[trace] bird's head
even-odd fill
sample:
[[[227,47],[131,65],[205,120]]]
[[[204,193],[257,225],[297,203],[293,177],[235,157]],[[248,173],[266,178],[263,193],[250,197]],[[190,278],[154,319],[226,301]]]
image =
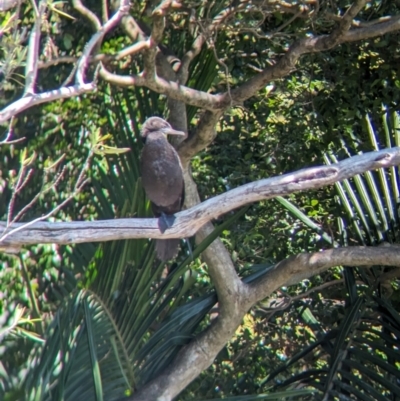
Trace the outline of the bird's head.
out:
[[[165,135],[165,136],[169,135],[186,136],[184,132],[173,129],[169,123],[163,119],[158,117],[151,117],[146,120],[142,127],[141,132],[141,136],[145,141],[146,137],[153,133],[161,133]]]

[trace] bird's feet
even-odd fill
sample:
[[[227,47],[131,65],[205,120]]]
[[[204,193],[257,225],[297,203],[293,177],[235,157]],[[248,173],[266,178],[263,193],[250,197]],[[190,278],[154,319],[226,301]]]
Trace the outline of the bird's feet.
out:
[[[172,227],[173,224],[175,220],[175,216],[173,215],[166,215],[165,213],[161,213],[161,215],[158,220],[159,228],[162,233],[164,233],[168,228]]]

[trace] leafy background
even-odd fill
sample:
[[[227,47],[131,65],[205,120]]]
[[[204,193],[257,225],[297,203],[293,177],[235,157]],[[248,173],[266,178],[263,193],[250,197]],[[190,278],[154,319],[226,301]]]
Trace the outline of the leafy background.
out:
[[[32,245],[19,256],[2,254],[0,272],[0,398],[6,400],[29,399],[118,399],[158,375],[170,362],[176,352],[215,317],[215,297],[205,264],[196,257],[202,248],[195,249],[192,261],[185,246],[175,262],[165,267],[155,261],[151,241],[139,240],[69,246]],[[289,288],[283,288],[249,312],[233,338],[210,367],[179,398],[184,399],[205,399],[268,393],[277,400],[289,395],[298,399],[315,399],[316,395],[294,394],[299,388],[314,389],[321,398],[355,395],[359,399],[390,399],[399,395],[399,355],[396,344],[399,334],[399,286],[397,280],[379,281],[389,270],[374,266],[365,270],[338,267]],[[340,46],[332,52],[302,57],[296,71],[231,111],[220,122],[216,141],[192,160],[193,172],[202,200],[245,183],[345,157],[379,147],[398,145],[398,33],[376,39]],[[14,124],[15,137],[26,137],[24,143],[1,147],[0,214],[5,220],[13,187],[21,167],[22,152],[26,148],[28,157],[36,154],[29,183],[16,198],[14,213],[22,209],[43,186],[44,168],[65,155],[53,176],[65,168],[65,179],[24,214],[26,222],[50,210],[67,198],[92,145],[92,133],[112,134],[108,145],[132,149],[128,154],[95,156],[89,169],[90,184],[52,219],[59,220],[83,220],[151,215],[140,184],[138,165],[140,124],[150,115],[167,115],[165,99],[144,89],[119,90],[100,83],[98,93],[30,109],[20,115]],[[214,236],[221,235],[241,275],[251,281],[282,259],[293,254],[339,245],[397,243],[398,233],[398,211],[397,168],[361,178],[364,188],[354,180],[329,188],[258,203],[217,220]],[[279,35],[261,38],[246,29],[259,23],[262,16],[243,13],[215,39],[216,53],[206,48],[193,63],[188,84],[195,88],[217,92],[245,81],[271,59],[283,53],[289,43],[308,32],[310,20],[296,19]],[[23,36],[22,27],[31,28],[33,23],[31,4],[23,2],[18,29],[4,33],[0,55],[3,78],[0,84],[2,106],[21,96],[25,39],[10,41]],[[74,22],[56,12],[48,12],[48,32],[43,34],[42,50],[51,44],[60,52],[78,55],[91,35],[90,26],[66,3],[61,10],[78,19]],[[178,57],[191,46],[190,27],[184,13],[170,15],[164,42]],[[41,71],[37,90],[44,91],[58,86],[69,76],[70,66],[62,64]],[[373,2],[360,18],[367,20],[399,11],[397,2]],[[121,31],[117,30],[107,37],[101,51],[113,53],[129,43]],[[271,32],[281,26],[284,16],[275,12],[267,17],[259,27],[262,33]],[[197,8],[198,15],[215,15],[227,5],[219,0],[209,10],[204,3]],[[312,29],[318,34],[330,32],[331,27],[323,17],[313,20]],[[130,65],[117,65],[116,70],[127,74],[140,68],[140,58]],[[132,15],[145,15],[143,2],[135,2]],[[196,121],[198,110],[188,106],[189,124]],[[98,12],[99,3],[89,0],[85,5]],[[217,63],[216,55],[225,62]]]

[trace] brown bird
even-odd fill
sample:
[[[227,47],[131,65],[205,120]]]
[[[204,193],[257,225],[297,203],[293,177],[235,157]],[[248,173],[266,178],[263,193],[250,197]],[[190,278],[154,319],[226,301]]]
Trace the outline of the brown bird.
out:
[[[141,155],[140,165],[142,178],[142,184],[147,196],[151,201],[153,213],[156,217],[160,217],[159,222],[162,232],[169,227],[173,221],[173,215],[181,210],[184,199],[184,184],[182,167],[180,161],[179,155],[167,139],[167,135],[172,135],[187,136],[184,132],[173,129],[170,124],[161,118],[157,117],[151,117],[145,121],[142,127],[141,134],[144,141],[144,146]],[[157,256],[160,260],[165,261],[173,258],[177,255],[179,247],[179,239],[170,239],[164,240],[156,239],[156,250]]]

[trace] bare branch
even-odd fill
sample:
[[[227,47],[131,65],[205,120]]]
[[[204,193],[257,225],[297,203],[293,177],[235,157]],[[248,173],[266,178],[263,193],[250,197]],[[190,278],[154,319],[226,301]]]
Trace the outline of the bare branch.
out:
[[[356,0],[352,5],[346,12],[339,24],[338,28],[333,31],[329,36],[330,40],[332,44],[331,47],[335,46],[338,42],[338,41],[343,35],[346,32],[350,29],[353,20],[356,16],[366,4],[369,0]]]
[[[35,94],[23,97],[0,111],[0,123],[6,121],[21,112],[33,106],[55,100],[77,96],[86,93],[94,91],[96,87],[95,83],[85,84],[84,79],[85,71],[87,67],[90,54],[96,44],[103,38],[105,34],[113,28],[129,10],[129,0],[121,0],[120,7],[111,19],[94,35],[86,46],[82,55],[78,63],[78,67],[76,75],[78,85],[67,87],[62,87],[58,89],[39,94]],[[81,3],[77,0],[77,4]]]
[[[53,243],[64,244],[105,241],[120,239],[147,238],[186,238],[193,235],[208,222],[219,216],[246,204],[306,190],[320,188],[365,172],[365,171],[388,167],[400,164],[400,147],[375,152],[365,153],[328,166],[313,167],[275,177],[261,180],[244,185],[205,201],[189,209],[176,214],[174,224],[163,233],[159,230],[158,219],[124,219],[89,222],[51,223],[41,223],[20,231],[18,235],[14,235],[2,243],[3,248],[12,245],[26,245],[36,243]],[[4,229],[4,224],[0,222],[0,231]]]
[[[248,1],[241,1],[238,5],[227,8],[223,10],[216,16],[213,19],[210,23],[204,25],[204,27],[202,22],[197,21],[193,18],[193,23],[198,25],[200,29],[199,35],[197,37],[194,41],[191,49],[183,56],[181,64],[179,68],[178,77],[180,83],[185,84],[188,78],[188,71],[190,64],[193,60],[200,52],[203,46],[207,39],[212,38],[214,31],[221,27],[225,21],[229,20],[230,17],[236,13],[241,11],[248,5]]]
[[[100,71],[100,76],[105,80],[116,85],[129,87],[134,86],[144,86],[149,88],[160,94],[164,94],[176,100],[184,102],[187,104],[210,110],[218,109],[220,104],[220,96],[196,90],[172,81],[168,81],[158,76],[153,76],[153,79],[148,79],[148,76],[139,75],[137,76],[124,76],[111,73],[103,65]]]
[[[138,42],[114,54],[98,54],[89,58],[89,63],[96,63],[100,61],[104,61],[108,62],[113,60],[118,61],[128,56],[132,56],[140,52],[145,49],[149,48],[149,40]],[[41,61],[37,64],[39,69],[45,69],[58,64],[63,63],[76,63],[79,58],[70,56],[65,56],[45,61]]]
[[[51,185],[46,189],[38,193],[18,214],[12,221],[12,208],[16,194],[21,190],[28,180],[30,173],[28,172],[25,179],[24,179],[26,167],[24,165],[21,170],[13,197],[10,203],[8,220],[5,228],[2,232],[0,238],[0,244],[5,241],[6,238],[33,225],[50,217],[55,214],[60,210],[76,196],[81,191],[88,181],[85,176],[89,168],[90,162],[94,154],[93,150],[90,150],[85,162],[82,167],[75,183],[72,193],[63,201],[48,213],[27,223],[14,224],[32,205],[38,201],[41,196],[53,188],[57,186],[60,181],[63,177],[65,170],[62,170]],[[12,225],[16,228],[11,229]],[[12,248],[16,249],[13,245]],[[22,182],[23,178],[24,182]]]
[[[235,104],[240,104],[260,90],[268,83],[272,81],[283,77],[287,75],[294,69],[297,62],[302,55],[309,53],[313,53],[325,51],[345,42],[356,41],[372,37],[381,36],[382,34],[400,29],[400,25],[399,18],[366,28],[355,29],[348,31],[351,25],[353,19],[365,4],[367,0],[359,0],[353,4],[342,18],[338,28],[333,31],[330,35],[326,35],[302,39],[296,42],[291,46],[286,54],[279,59],[275,65],[268,67],[258,74],[240,86],[231,91],[231,95]],[[225,93],[224,106],[229,107],[231,101],[227,93]]]
[[[366,0],[360,0],[353,4],[341,20],[339,27],[329,35],[303,39],[293,44],[285,55],[274,65],[267,68],[240,86],[231,91],[231,96],[227,93],[213,95],[186,87],[178,83],[163,79],[155,74],[144,74],[138,77],[132,77],[120,76],[110,73],[103,68],[100,75],[110,82],[118,85],[129,86],[135,85],[143,86],[181,102],[211,111],[227,109],[233,104],[240,104],[265,86],[270,81],[284,77],[294,69],[298,60],[302,54],[325,51],[343,42],[356,41],[377,36],[400,29],[400,17],[394,17],[388,21],[348,31],[355,15],[365,4]],[[77,96],[76,89],[67,94],[72,88],[62,88],[62,89],[33,97],[27,97],[28,101],[18,101],[8,107],[0,113],[0,122],[7,120],[13,115],[33,105],[61,98]],[[84,71],[89,61],[89,55],[95,45],[104,35],[122,16],[127,9],[129,1],[123,0],[117,12],[109,22],[94,35],[85,50],[84,54],[80,60],[77,74],[78,82],[84,83]],[[142,42],[136,43],[129,49],[117,56],[117,59],[149,48],[151,43],[146,39]],[[135,37],[146,38],[140,30],[135,22]],[[188,62],[195,53],[200,50],[202,39],[198,39],[197,48],[188,57]],[[132,17],[124,18],[125,25],[132,25]],[[83,88],[84,93],[94,89]],[[200,140],[206,146],[211,142]],[[163,16],[157,18],[163,21]],[[196,147],[198,152],[202,147]],[[185,74],[180,77],[184,80]]]
[[[47,188],[37,193],[27,205],[26,204],[10,222],[12,215],[9,210],[9,221],[8,226],[16,222],[39,200],[39,198],[49,191],[57,186],[63,177],[65,173],[65,167],[58,175],[53,183]],[[23,187],[23,186],[18,187],[18,192],[20,192]],[[17,192],[17,191],[14,191],[13,195]],[[0,241],[1,243],[1,239],[0,237]],[[33,171],[32,169],[30,172]],[[11,201],[10,204],[11,206]]]
[[[265,298],[265,293],[269,294],[281,287],[295,284],[305,279],[321,273],[334,266],[369,266],[373,265],[394,266],[400,266],[400,254],[397,247],[393,246],[385,247],[351,247],[331,249],[312,254],[305,253],[293,256],[277,264],[272,270],[267,273],[258,281],[249,285],[251,296],[251,302],[255,303]]]
[[[46,214],[31,221],[27,223],[14,224],[16,227],[9,231],[3,230],[0,239],[0,250],[1,248],[1,244],[6,238],[26,229],[29,229],[29,227],[37,223],[47,219],[55,214],[59,211],[77,195],[83,187],[89,180],[85,180],[77,190],[76,190],[63,201],[52,210]],[[15,245],[11,247],[15,249]]]
[[[207,248],[202,254],[202,258],[207,264],[210,276],[215,287],[220,305],[220,318],[223,320],[230,319],[230,312],[227,313],[226,305],[231,305],[238,301],[235,295],[241,286],[241,282],[236,272],[234,264],[230,255],[220,238],[216,238]],[[185,169],[184,167],[185,195],[185,207],[188,209],[201,203],[196,185],[190,172],[190,163]],[[196,243],[201,243],[214,229],[213,223],[207,222],[196,234]],[[231,284],[229,286],[225,285],[228,280]]]
[[[24,97],[16,101],[8,106],[0,112],[0,123],[5,121],[27,109],[36,105],[49,102],[55,100],[69,98],[80,95],[86,93],[93,92],[96,88],[95,82],[90,84],[78,85],[64,87],[43,93],[39,94],[35,94],[31,96]]]
[[[46,9],[46,1],[40,0],[39,7],[35,16],[35,23],[30,35],[28,50],[25,73],[25,77],[26,81],[25,86],[24,96],[29,96],[35,93],[35,89],[37,74],[38,66],[39,50],[41,27],[42,20],[44,13]]]
[[[16,6],[18,2],[18,0],[2,0],[0,3],[0,12],[7,11],[7,10]]]
[[[26,139],[24,138],[19,138],[16,140],[11,140],[12,135],[13,137],[14,129],[13,127],[14,123],[14,118],[12,117],[9,122],[8,127],[9,125],[8,130],[5,137],[1,142],[0,140],[0,146],[6,144],[11,144],[20,142]]]
[[[107,0],[102,0],[102,18],[103,24],[105,23],[109,20],[108,9],[108,4]]]
[[[122,18],[121,25],[125,32],[134,44],[138,41],[146,41],[148,38],[146,34],[141,29],[136,21],[131,15],[127,14]],[[119,3],[119,1],[116,1],[111,3],[114,4]]]
[[[73,0],[72,3],[74,8],[90,22],[91,22],[94,31],[98,31],[101,29],[102,25],[100,21],[96,15],[90,10],[82,4],[81,0]]]
[[[171,400],[175,397],[204,370],[210,366],[219,352],[231,338],[246,312],[257,302],[271,295],[273,291],[283,286],[293,284],[326,270],[331,267],[344,265],[361,267],[376,264],[388,266],[400,266],[400,254],[397,247],[347,247],[349,248],[327,250],[323,252],[311,254],[300,254],[277,264],[274,269],[265,274],[259,281],[248,285],[242,282],[236,293],[236,302],[229,306],[230,320],[222,320],[219,315],[209,328],[181,350],[171,365],[159,376],[130,397],[129,401],[147,401],[159,399]],[[226,287],[230,287],[231,283],[226,279]]]
[[[375,37],[381,36],[388,33],[396,31],[400,29],[400,16],[395,16],[388,21],[377,24],[370,26],[364,28],[354,29],[348,32],[344,35],[341,43],[347,42],[358,41]]]
[[[363,22],[355,20],[352,21],[352,26],[354,27],[363,28],[368,27],[386,22],[390,22],[398,18],[399,17],[389,16],[384,16],[371,21]],[[341,21],[342,17],[338,15],[328,12],[327,12],[323,15],[330,19],[334,21]]]
[[[28,166],[22,165],[19,172],[18,177],[15,184],[13,189],[11,198],[8,206],[7,221],[7,227],[10,225],[12,218],[14,206],[17,194],[20,192],[29,180],[30,176],[31,176],[33,171],[31,169],[26,175],[26,167]]]
[[[345,15],[341,18],[339,26],[329,35],[307,38],[295,42],[284,56],[279,59],[275,65],[268,67],[243,84],[228,92],[216,95],[209,94],[186,87],[175,82],[168,81],[155,75],[148,76],[144,75],[137,77],[118,76],[103,70],[100,75],[110,82],[118,85],[129,86],[135,85],[144,86],[159,93],[164,94],[173,99],[213,112],[227,109],[233,104],[239,105],[263,88],[270,82],[288,75],[294,68],[300,57],[305,54],[325,51],[345,42],[356,41],[377,36],[400,29],[400,17],[396,17],[390,20],[364,28],[358,28],[348,31],[351,26],[353,19],[365,4],[367,0],[358,0],[348,10]],[[182,71],[177,75],[181,82],[185,82],[186,77],[183,66],[188,65],[195,54],[200,51],[205,39],[201,35],[194,43],[194,48],[186,55],[187,59],[181,67]],[[203,146],[207,146],[210,142],[202,139]],[[204,147],[196,147],[197,152]],[[184,144],[185,150],[190,146]]]
[[[183,56],[181,64],[178,72],[179,82],[183,84],[187,83],[188,75],[188,71],[190,64],[196,56],[200,53],[203,46],[205,42],[205,38],[204,35],[200,34],[193,43],[192,48]]]
[[[203,112],[196,127],[196,129],[188,139],[182,143],[178,150],[183,166],[185,166],[189,163],[191,158],[211,143],[215,138],[217,134],[216,129],[216,125],[219,120],[223,114],[223,111],[207,111]]]
[[[142,51],[142,50],[149,49],[150,47],[150,40],[145,40],[147,41],[140,41],[122,50],[116,54],[113,58],[113,59],[117,60],[121,60],[129,55],[131,56],[136,54]]]
[[[77,83],[80,85],[84,85],[85,76],[85,71],[87,67],[88,63],[89,57],[93,49],[103,38],[109,31],[117,25],[122,18],[129,10],[130,3],[129,0],[121,0],[119,9],[117,11],[110,20],[107,21],[105,25],[99,28],[98,32],[96,32],[87,44],[81,57],[79,61],[76,76]]]
[[[157,52],[159,51],[158,46],[162,39],[165,27],[165,16],[172,4],[172,0],[163,0],[159,6],[154,10],[152,14],[153,18],[153,24],[150,38],[149,43],[149,48],[146,52],[144,56],[144,63],[145,67],[142,74],[150,83],[155,78],[156,74],[156,66],[155,61]]]
[[[52,59],[45,61],[39,61],[38,64],[38,68],[41,69],[45,69],[50,67],[56,65],[63,63],[75,63],[79,60],[78,59],[77,57],[69,56],[62,56],[64,57],[60,57],[53,59]]]

